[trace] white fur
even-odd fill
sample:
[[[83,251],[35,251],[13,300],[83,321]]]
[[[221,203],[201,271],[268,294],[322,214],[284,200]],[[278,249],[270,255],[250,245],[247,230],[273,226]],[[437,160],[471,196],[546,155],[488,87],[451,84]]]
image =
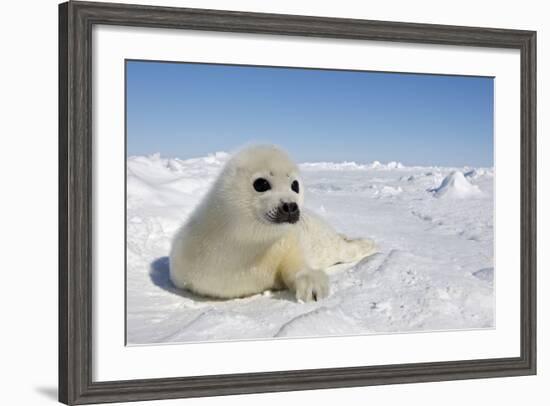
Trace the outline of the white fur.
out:
[[[375,252],[372,240],[349,240],[336,232],[316,215],[303,209],[303,186],[298,168],[283,151],[273,146],[255,146],[242,150],[230,159],[207,195],[175,237],[170,254],[170,278],[177,287],[188,289],[202,295],[223,298],[241,297],[272,289],[288,288],[294,291],[298,300],[307,301],[320,299],[329,295],[329,279],[325,272],[326,268],[337,263],[354,262]],[[295,224],[285,223],[277,224],[270,222],[268,217],[283,201],[297,203],[301,211],[300,220]],[[253,181],[259,177],[268,179],[273,189],[259,193],[253,187]],[[300,185],[299,194],[291,190],[291,184],[296,179]]]

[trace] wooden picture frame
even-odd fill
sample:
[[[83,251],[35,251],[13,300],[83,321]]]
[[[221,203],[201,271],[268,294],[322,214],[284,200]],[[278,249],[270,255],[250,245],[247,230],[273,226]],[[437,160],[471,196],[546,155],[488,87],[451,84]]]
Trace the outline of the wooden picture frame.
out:
[[[435,381],[526,375],[536,374],[536,32],[529,31],[419,24],[209,10],[81,2],[71,2],[59,5],[59,401],[68,404],[78,404],[208,396]],[[92,28],[95,24],[297,36],[518,49],[521,56],[521,342],[521,355],[516,358],[482,359],[459,361],[304,370],[122,381],[96,382],[92,380],[92,247],[92,61]]]

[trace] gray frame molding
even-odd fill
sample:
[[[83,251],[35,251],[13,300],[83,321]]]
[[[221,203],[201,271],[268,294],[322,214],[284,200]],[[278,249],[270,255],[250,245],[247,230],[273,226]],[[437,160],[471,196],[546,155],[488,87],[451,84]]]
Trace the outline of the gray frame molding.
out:
[[[70,2],[59,5],[59,401],[68,404],[79,404],[237,394],[465,379],[536,374],[536,32],[528,31],[314,17],[100,3]],[[521,353],[518,358],[482,359],[476,360],[274,372],[122,381],[94,382],[92,378],[92,238],[92,211],[91,32],[94,24],[217,31],[403,42],[519,49],[521,56]]]

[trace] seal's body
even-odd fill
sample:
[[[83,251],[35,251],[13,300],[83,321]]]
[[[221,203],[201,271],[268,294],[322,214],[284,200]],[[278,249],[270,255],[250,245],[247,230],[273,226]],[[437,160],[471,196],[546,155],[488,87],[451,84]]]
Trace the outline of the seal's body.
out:
[[[234,298],[259,293],[266,290],[288,288],[294,291],[298,300],[317,300],[329,294],[329,281],[324,269],[338,263],[354,262],[375,252],[374,243],[370,240],[350,240],[337,233],[317,216],[303,208],[303,190],[298,168],[282,150],[272,146],[254,146],[241,151],[230,159],[206,196],[174,238],[170,255],[170,278],[177,287],[185,288],[202,295],[220,298]]]

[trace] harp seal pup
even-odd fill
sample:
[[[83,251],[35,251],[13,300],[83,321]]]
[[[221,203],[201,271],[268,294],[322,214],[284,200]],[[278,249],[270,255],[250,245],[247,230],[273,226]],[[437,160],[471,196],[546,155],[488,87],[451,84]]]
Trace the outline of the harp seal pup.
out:
[[[289,289],[294,292],[298,301],[317,301],[329,295],[329,279],[325,270],[332,265],[357,261],[376,252],[373,241],[368,239],[351,240],[336,232],[318,216],[303,208],[304,190],[298,168],[284,151],[274,146],[259,145],[246,148],[237,153],[229,160],[205,197],[173,239],[170,255],[170,279],[177,287],[184,288],[201,295],[224,299],[242,297],[273,289]]]

